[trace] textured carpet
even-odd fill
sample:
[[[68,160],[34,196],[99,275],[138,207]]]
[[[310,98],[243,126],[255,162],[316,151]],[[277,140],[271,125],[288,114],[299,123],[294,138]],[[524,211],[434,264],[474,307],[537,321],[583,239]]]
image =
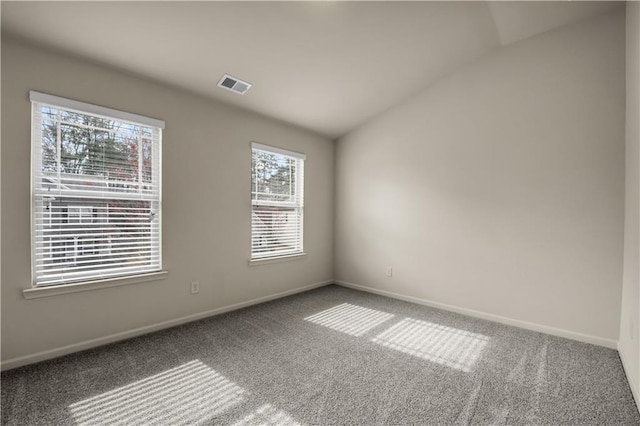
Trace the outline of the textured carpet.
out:
[[[478,424],[569,424],[573,425],[640,424],[640,419],[616,351],[338,287],[330,286],[107,346],[2,373],[2,425],[138,425],[214,424],[219,425],[318,425],[341,424],[373,425]]]

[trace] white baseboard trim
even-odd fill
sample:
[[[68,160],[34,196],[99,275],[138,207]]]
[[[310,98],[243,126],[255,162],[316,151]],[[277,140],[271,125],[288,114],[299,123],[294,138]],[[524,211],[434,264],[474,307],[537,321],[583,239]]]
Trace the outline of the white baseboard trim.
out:
[[[624,371],[628,381],[636,404],[636,408],[640,411],[640,394],[637,381],[635,377],[629,373],[628,362],[625,357],[624,352],[622,349],[620,344],[618,344],[618,351]]]
[[[529,330],[566,338],[613,349],[618,349],[618,342],[613,340],[543,325],[519,320],[474,310],[432,301],[425,299],[404,295],[384,290],[372,288],[335,279],[334,283],[341,286],[397,299],[422,305],[466,315],[477,318],[496,322]]]
[[[146,326],[76,343],[52,349],[10,359],[1,362],[0,366],[0,370],[3,371],[46,360],[88,349],[131,338],[187,323],[254,305],[314,289],[334,283],[334,279],[320,282],[298,288],[277,293],[222,307]]]

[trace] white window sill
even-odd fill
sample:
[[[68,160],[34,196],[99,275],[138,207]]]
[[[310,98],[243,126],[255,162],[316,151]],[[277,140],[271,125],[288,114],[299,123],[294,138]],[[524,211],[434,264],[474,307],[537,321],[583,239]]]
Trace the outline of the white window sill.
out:
[[[274,257],[269,257],[253,259],[249,259],[249,265],[254,266],[266,264],[276,263],[289,261],[301,259],[306,257],[308,253],[296,253],[298,254],[280,256]]]
[[[23,290],[23,294],[26,299],[30,299],[54,296],[71,293],[86,291],[119,286],[166,279],[168,271],[159,271],[150,273],[105,279],[101,280],[97,280],[42,287],[35,287]]]

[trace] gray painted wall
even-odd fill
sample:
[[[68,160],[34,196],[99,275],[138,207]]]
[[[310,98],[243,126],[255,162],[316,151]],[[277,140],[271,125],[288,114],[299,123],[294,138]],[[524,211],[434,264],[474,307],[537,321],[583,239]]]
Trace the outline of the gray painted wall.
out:
[[[626,85],[627,89],[626,108],[626,156],[624,258],[623,284],[621,314],[619,349],[627,371],[629,380],[637,402],[640,395],[640,333],[638,329],[640,325],[640,251],[639,247],[640,233],[640,101],[640,2],[627,2],[626,28],[627,38]]]
[[[338,141],[336,156],[335,276],[339,281],[555,329],[615,346],[619,334],[623,247],[625,71],[624,14],[623,10],[519,42],[489,55],[441,81]],[[393,266],[393,277],[385,276],[386,266]]]
[[[293,127],[171,88],[79,60],[24,45],[3,37],[2,42],[2,271],[2,361],[6,362],[63,347],[107,336],[318,283],[332,278],[333,180],[334,142]],[[23,298],[22,290],[30,286],[30,114],[29,89],[166,120],[163,138],[163,234],[164,268],[170,273],[165,280],[30,300]],[[252,140],[307,154],[305,173],[305,259],[250,267],[250,176]],[[191,280],[200,280],[200,294],[190,295]]]

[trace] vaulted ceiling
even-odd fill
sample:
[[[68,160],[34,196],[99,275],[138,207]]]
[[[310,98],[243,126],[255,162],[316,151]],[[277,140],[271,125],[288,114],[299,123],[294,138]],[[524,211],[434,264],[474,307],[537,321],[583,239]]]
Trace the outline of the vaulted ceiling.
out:
[[[9,35],[138,74],[306,128],[332,138],[338,137],[430,85],[443,76],[493,50],[552,29],[607,12],[621,6],[620,2],[334,2],[326,1],[302,2],[20,2],[3,1],[1,23],[3,37]],[[225,72],[254,84],[246,95],[238,95],[215,86]]]

